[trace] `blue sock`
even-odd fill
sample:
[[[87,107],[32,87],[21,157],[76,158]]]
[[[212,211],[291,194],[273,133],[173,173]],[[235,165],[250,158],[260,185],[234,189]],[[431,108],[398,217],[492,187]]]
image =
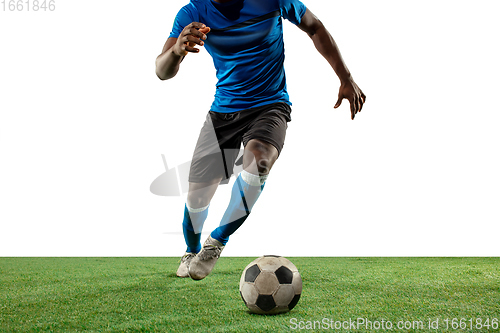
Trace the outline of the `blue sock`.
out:
[[[201,249],[201,242],[200,242],[203,225],[208,215],[208,206],[203,208],[202,207],[202,211],[197,210],[191,211],[188,208],[185,204],[184,219],[182,224],[184,236],[187,247],[186,252],[198,253]]]
[[[211,237],[219,241],[224,245],[226,244],[230,236],[242,225],[249,215],[253,207],[264,188],[264,184],[252,182],[252,185],[248,184],[242,177],[241,173],[237,178],[233,186],[230,202],[221,221],[219,226],[211,233]],[[248,175],[259,178],[259,176],[248,174]],[[241,172],[245,173],[246,171]]]

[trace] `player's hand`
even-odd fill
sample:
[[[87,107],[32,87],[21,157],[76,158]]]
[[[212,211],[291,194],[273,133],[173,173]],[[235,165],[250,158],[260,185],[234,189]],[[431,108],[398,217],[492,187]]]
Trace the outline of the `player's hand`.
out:
[[[199,22],[193,22],[185,27],[177,39],[176,43],[174,46],[173,51],[176,55],[181,56],[185,56],[189,53],[198,53],[199,49],[194,47],[197,45],[202,46],[207,37],[206,35],[211,29],[204,24]]]
[[[338,100],[334,107],[334,108],[338,108],[341,104],[343,99],[346,99],[350,102],[351,116],[352,121],[355,117],[356,113],[361,112],[363,105],[366,100],[366,96],[352,79],[341,83],[338,96]]]

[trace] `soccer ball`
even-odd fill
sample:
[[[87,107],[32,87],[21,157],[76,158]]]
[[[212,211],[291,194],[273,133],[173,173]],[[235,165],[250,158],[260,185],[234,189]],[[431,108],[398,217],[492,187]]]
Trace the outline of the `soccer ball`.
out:
[[[302,290],[302,279],[295,265],[284,257],[267,255],[256,259],[249,264],[243,271],[240,281],[240,293],[243,300],[251,312],[259,314],[274,314],[286,312],[290,310],[298,303]]]

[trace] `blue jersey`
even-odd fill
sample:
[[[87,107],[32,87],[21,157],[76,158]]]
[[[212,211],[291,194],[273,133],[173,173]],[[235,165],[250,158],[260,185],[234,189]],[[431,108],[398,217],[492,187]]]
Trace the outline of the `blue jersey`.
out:
[[[189,4],[183,7],[177,14],[170,37],[177,38],[185,26],[193,22],[200,22],[211,28],[203,45],[212,57],[218,80],[215,97],[211,110],[217,112],[228,113],[277,102],[285,102],[291,105],[287,91],[284,67],[284,50],[282,16],[298,26],[306,10],[304,4],[298,0],[232,0],[223,4],[210,0],[190,0]]]

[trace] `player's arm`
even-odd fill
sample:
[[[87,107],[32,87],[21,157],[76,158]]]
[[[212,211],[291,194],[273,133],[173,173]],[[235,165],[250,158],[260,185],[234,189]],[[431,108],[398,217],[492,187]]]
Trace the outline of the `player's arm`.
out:
[[[156,75],[162,80],[167,80],[174,77],[178,72],[181,62],[188,53],[198,53],[199,49],[194,47],[197,45],[202,46],[204,45],[204,41],[207,37],[206,35],[210,30],[210,28],[199,22],[193,22],[185,27],[178,37],[179,38],[168,38],[164,46],[161,54],[156,58]]]
[[[306,32],[312,40],[316,48],[319,52],[329,63],[335,71],[341,82],[337,103],[334,107],[338,108],[344,98],[349,99],[351,110],[351,119],[354,119],[356,113],[360,112],[366,99],[364,94],[354,81],[348,69],[343,60],[337,45],[333,38],[322,23],[308,8],[300,21],[299,28]]]

